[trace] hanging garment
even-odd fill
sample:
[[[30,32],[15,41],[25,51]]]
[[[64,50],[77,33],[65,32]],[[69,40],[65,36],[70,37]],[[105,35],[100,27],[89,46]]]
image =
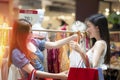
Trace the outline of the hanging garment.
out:
[[[59,57],[60,67],[60,72],[64,71],[69,69],[69,61],[68,54],[69,48],[67,44],[63,45],[63,46],[59,48],[59,55],[58,59]],[[59,40],[64,38],[65,37],[61,36],[61,33],[56,33],[56,40]]]
[[[71,50],[69,58],[70,60],[70,67],[78,67],[78,66],[79,63],[82,59],[79,53],[74,50]],[[81,48],[82,52],[86,53],[86,44],[85,46],[86,42],[85,44],[85,39],[81,39],[79,42],[79,44]],[[84,66],[82,65],[80,66],[79,67]]]
[[[59,73],[60,71],[60,67],[59,69],[60,64],[59,60],[58,56],[59,58],[59,49],[47,49],[47,55],[48,53],[47,57],[48,67],[48,72],[53,73]]]
[[[46,48],[43,52],[42,50],[44,57],[43,63],[44,67],[44,71],[47,72],[48,72],[48,62],[47,58],[48,54],[47,55],[47,50]]]
[[[69,65],[70,63],[68,55],[68,45],[66,44],[59,49],[60,53],[59,55],[60,63],[60,72],[65,71],[69,69]]]

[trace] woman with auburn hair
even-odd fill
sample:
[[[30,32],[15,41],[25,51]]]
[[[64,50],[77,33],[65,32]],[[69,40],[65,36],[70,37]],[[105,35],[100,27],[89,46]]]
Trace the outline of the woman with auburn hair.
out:
[[[43,55],[41,51],[42,51],[46,48],[58,48],[67,43],[71,40],[75,39],[76,37],[77,39],[77,34],[75,34],[66,38],[59,40],[55,42],[47,42],[44,40],[40,40],[36,38],[34,39],[32,36],[31,26],[32,26],[29,22],[23,19],[22,19],[15,21],[13,26],[11,40],[10,48],[9,61],[9,67],[12,64],[14,64],[18,69],[19,67],[24,75],[24,79],[28,78],[28,74],[30,74],[34,69],[36,72],[37,79],[38,78],[46,78],[63,79],[67,79],[67,75],[66,72],[56,73],[57,74],[52,73],[44,72],[44,67],[42,63],[43,63],[44,56]]]

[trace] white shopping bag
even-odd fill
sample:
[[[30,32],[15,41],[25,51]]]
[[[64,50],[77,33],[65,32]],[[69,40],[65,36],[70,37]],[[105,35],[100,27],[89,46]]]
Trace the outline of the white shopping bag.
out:
[[[19,69],[12,64],[11,65],[9,69],[8,80],[16,80],[21,79],[21,75],[20,74]]]

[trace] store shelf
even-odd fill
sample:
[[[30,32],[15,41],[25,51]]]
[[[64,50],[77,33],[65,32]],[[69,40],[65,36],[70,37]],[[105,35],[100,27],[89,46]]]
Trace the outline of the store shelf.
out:
[[[8,0],[0,0],[0,3],[8,3],[10,1]]]
[[[0,27],[0,30],[11,30],[13,28],[11,27]]]
[[[114,43],[115,45],[120,47],[120,41],[118,42],[114,41],[110,41],[110,43]]]
[[[115,44],[120,46],[120,42],[119,44],[120,40],[120,31],[110,31],[110,41],[115,43]]]
[[[110,31],[110,34],[120,34],[120,31]]]
[[[110,68],[111,69],[115,69],[120,70],[120,56],[117,55],[120,55],[118,52],[120,51],[120,31],[110,31],[110,41],[111,39],[110,44],[114,44],[115,46],[112,50],[111,48],[111,53],[115,53],[113,54],[115,55],[111,56],[111,60],[110,63],[111,61]]]
[[[116,65],[118,66],[112,64],[112,66],[111,64],[109,68],[111,69],[115,69],[120,70],[120,65]]]

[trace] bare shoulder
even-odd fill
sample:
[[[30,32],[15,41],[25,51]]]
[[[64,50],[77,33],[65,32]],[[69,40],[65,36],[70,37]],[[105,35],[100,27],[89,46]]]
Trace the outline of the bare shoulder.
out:
[[[103,40],[98,40],[97,42],[96,40],[95,46],[98,47],[105,48],[106,42]]]
[[[96,40],[94,47],[94,51],[95,51],[100,55],[102,55],[106,47],[106,42],[103,40],[98,40],[97,42]]]

